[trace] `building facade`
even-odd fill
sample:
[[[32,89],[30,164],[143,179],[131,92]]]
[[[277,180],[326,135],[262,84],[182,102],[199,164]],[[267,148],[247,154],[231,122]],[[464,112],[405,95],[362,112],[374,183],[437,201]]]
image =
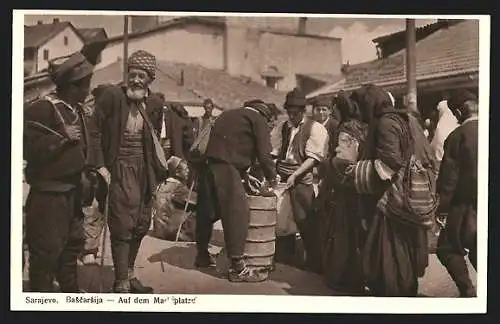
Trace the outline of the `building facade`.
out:
[[[150,29],[145,32],[138,32],[130,34],[128,42],[128,50],[129,54],[139,49],[148,51],[154,54],[158,60],[177,62],[181,62],[189,64],[199,64],[207,68],[220,69],[224,69],[224,29],[222,25],[201,20],[195,20],[191,21],[177,21],[174,23],[162,25],[164,27]],[[123,57],[124,52],[123,41],[123,36],[111,38],[109,43],[102,53],[102,58],[100,63],[96,68],[101,68],[113,63]],[[136,25],[135,29],[140,29]]]
[[[227,30],[228,46],[228,73],[235,75],[243,75],[282,91],[289,91],[299,85],[296,77],[300,74],[322,74],[339,75],[342,61],[340,39],[282,31],[265,31],[257,29],[229,25]]]
[[[156,16],[143,16],[141,17],[132,17],[128,46],[129,53],[139,49],[147,50],[155,54],[159,60],[192,64],[198,64],[206,68],[223,70],[234,76],[242,76],[277,90],[288,91],[299,85],[297,75],[320,74],[340,75],[341,63],[341,39],[307,34],[307,20],[294,18],[242,17],[178,17],[164,21]],[[111,64],[123,56],[123,36],[110,39],[110,43],[102,53],[102,60],[98,68]]]
[[[52,59],[70,54],[80,50],[83,47],[84,41],[72,24],[68,22],[62,22],[55,19],[51,24],[44,24],[40,22],[32,26],[25,26],[24,64],[25,76],[35,74],[42,71],[48,67],[48,61]]]

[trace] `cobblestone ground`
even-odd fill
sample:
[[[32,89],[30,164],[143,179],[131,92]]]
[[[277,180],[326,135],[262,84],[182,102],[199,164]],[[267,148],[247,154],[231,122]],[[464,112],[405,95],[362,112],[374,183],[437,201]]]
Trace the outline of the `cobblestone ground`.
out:
[[[240,283],[230,283],[224,276],[226,266],[224,257],[220,256],[217,261],[217,268],[211,271],[200,271],[193,266],[196,251],[194,243],[172,242],[166,241],[147,236],[143,241],[136,265],[136,272],[144,284],[152,286],[156,293],[175,294],[253,294],[276,295],[337,295],[339,294],[326,288],[320,276],[303,271],[294,267],[278,264],[276,271],[272,273],[268,281],[256,284]],[[453,282],[433,253],[430,257],[430,263],[425,275],[420,281],[420,294],[431,297],[458,297],[458,292]],[[104,265],[102,269],[96,265],[79,266],[81,288],[88,292],[111,292],[113,273],[109,242],[108,240],[105,248]],[[212,250],[215,254],[220,251],[223,241],[220,226],[215,230]],[[474,270],[470,267],[474,282],[476,274]],[[24,279],[27,288],[27,278],[25,270]]]

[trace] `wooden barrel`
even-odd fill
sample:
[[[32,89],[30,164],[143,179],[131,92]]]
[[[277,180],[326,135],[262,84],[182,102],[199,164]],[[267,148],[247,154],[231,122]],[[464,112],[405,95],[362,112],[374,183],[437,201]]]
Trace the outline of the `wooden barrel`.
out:
[[[245,254],[248,267],[265,268],[271,268],[275,252],[275,242],[276,238],[275,231],[277,212],[277,197],[271,197],[253,196],[247,195],[250,211],[250,219],[245,248]]]

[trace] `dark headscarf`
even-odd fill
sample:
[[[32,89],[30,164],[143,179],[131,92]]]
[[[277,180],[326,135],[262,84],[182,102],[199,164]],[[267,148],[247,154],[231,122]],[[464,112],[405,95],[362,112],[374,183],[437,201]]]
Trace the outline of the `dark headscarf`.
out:
[[[360,110],[357,103],[348,96],[348,94],[343,91],[340,91],[335,99],[335,105],[340,115],[340,121],[341,123],[352,119],[361,120],[361,115]]]
[[[363,86],[352,93],[351,99],[355,101],[358,105],[360,109],[361,115],[364,122],[371,124],[374,118],[378,118],[386,111],[394,109],[391,98],[388,93],[381,88],[374,85],[370,84]]]
[[[365,85],[353,92],[350,98],[358,104],[362,117],[362,121],[368,124],[368,135],[366,141],[365,149],[361,155],[361,159],[372,158],[372,153],[375,142],[376,131],[378,119],[385,113],[396,113],[400,115],[407,115],[407,110],[396,110],[388,93],[381,88],[375,85],[369,84],[370,85]]]

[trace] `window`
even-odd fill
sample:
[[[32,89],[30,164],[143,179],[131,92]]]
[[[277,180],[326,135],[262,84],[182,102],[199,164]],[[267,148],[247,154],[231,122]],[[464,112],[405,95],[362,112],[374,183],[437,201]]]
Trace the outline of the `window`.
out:
[[[68,37],[66,36],[65,35],[63,39],[64,41],[64,45],[67,46],[68,46],[69,40],[68,42]]]
[[[43,54],[43,59],[47,61],[49,58],[49,51],[48,49],[44,49]]]
[[[274,89],[278,90],[278,79],[276,78],[270,77],[266,77],[268,78],[265,78],[267,88],[268,87]]]

